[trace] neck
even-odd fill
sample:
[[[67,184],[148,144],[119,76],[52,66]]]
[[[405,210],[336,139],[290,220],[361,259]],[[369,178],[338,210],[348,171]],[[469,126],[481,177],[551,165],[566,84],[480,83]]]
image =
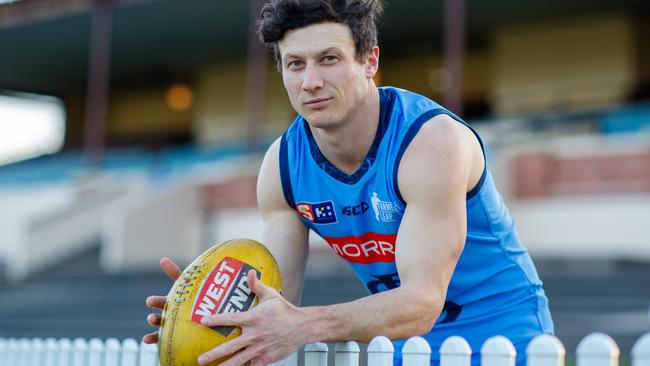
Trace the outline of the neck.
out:
[[[377,130],[379,122],[380,104],[379,92],[374,83],[369,84],[368,97],[364,101],[347,120],[334,128],[328,129],[310,128],[317,144],[320,150],[327,159],[340,170],[348,174],[352,174],[358,169],[365,158],[374,140]]]

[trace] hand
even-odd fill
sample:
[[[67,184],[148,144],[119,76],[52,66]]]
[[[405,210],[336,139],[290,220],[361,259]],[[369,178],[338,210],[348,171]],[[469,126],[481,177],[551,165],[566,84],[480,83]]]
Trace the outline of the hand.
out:
[[[182,272],[178,265],[169,258],[165,257],[160,260],[160,266],[165,274],[174,281],[179,278]],[[166,296],[149,296],[146,300],[146,304],[149,308],[162,310],[166,302]],[[147,317],[147,321],[150,325],[160,327],[161,317],[160,313],[150,313]],[[156,331],[143,336],[142,341],[149,344],[158,342],[158,331]]]
[[[242,333],[239,337],[222,344],[203,354],[198,359],[199,364],[204,365],[225,356],[233,355],[230,359],[222,363],[221,366],[238,366],[242,365],[259,366],[264,366],[285,358],[295,352],[304,342],[304,334],[300,331],[299,326],[306,323],[303,313],[280,295],[275,289],[264,284],[257,278],[255,271],[250,270],[247,279],[250,288],[257,295],[259,304],[249,311],[236,313],[222,313],[202,318],[202,324],[206,326],[238,326],[242,328]]]

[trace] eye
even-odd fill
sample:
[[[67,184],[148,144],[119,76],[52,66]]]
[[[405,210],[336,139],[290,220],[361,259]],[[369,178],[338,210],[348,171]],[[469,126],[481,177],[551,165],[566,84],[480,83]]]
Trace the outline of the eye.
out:
[[[329,63],[334,62],[338,60],[338,57],[334,55],[328,55],[324,57],[323,58],[324,61]]]
[[[298,60],[293,60],[289,62],[288,61],[287,68],[290,69],[296,69],[302,66],[302,61]]]

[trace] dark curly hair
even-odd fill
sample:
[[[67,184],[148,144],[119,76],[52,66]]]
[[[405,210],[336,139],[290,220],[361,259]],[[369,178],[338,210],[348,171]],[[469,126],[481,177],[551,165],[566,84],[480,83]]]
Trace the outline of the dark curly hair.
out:
[[[259,28],[259,35],[262,42],[274,53],[279,68],[281,71],[281,57],[278,47],[278,43],[288,31],[315,24],[326,22],[334,22],[346,25],[350,28],[355,46],[355,57],[360,62],[371,49],[378,44],[377,28],[375,22],[383,11],[382,0],[271,0],[263,6],[260,13]]]

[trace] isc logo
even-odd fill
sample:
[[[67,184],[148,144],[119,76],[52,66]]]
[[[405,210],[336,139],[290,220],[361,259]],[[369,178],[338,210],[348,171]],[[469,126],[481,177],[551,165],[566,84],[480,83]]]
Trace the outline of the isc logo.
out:
[[[348,206],[344,206],[342,210],[343,215],[350,216],[355,216],[360,215],[366,212],[369,208],[369,204],[365,202],[362,202],[362,203],[358,205]]]
[[[255,295],[248,285],[247,280],[248,273],[253,267],[234,258],[226,257],[216,264],[212,271],[203,284],[192,308],[192,321],[196,323],[200,324],[202,318],[213,314],[227,312],[238,312],[245,311],[251,308],[255,300]],[[236,328],[234,327],[213,327],[213,329],[226,337]],[[261,277],[260,271],[257,272],[258,277]]]

